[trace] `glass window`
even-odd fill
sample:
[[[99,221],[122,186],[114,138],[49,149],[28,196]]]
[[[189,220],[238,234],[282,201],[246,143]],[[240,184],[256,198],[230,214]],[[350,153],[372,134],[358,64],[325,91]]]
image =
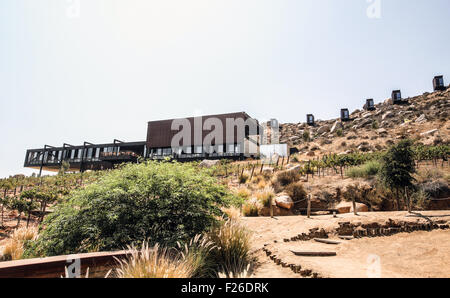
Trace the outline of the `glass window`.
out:
[[[235,149],[234,144],[229,144],[228,147],[227,153],[234,153],[235,151],[234,152]]]
[[[236,144],[235,147],[235,153],[239,154],[240,152],[240,144]]]
[[[162,155],[162,149],[160,148],[158,148],[156,152],[157,155]]]
[[[70,159],[74,159],[75,157],[75,149],[71,150],[71,152]]]
[[[443,78],[439,78],[439,84],[440,86],[444,85]]]
[[[95,157],[98,158],[99,158],[100,154],[100,152],[101,148],[96,148],[96,150]]]
[[[201,154],[202,152],[202,146],[195,146],[195,153],[197,154]]]
[[[82,158],[83,150],[81,149],[78,150],[78,154],[77,158],[80,159]]]
[[[190,146],[186,147],[185,147],[183,151],[184,151],[184,153],[188,154],[192,154],[192,147]]]

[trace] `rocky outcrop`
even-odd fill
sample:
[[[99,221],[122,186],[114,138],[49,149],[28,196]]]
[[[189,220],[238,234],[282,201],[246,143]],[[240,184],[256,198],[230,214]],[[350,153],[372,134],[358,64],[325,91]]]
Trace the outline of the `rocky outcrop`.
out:
[[[353,209],[353,203],[351,202],[340,202],[336,207],[336,208],[340,214],[350,213],[354,212]],[[356,202],[356,211],[359,212],[367,212],[369,211],[368,206],[367,206],[364,204]]]

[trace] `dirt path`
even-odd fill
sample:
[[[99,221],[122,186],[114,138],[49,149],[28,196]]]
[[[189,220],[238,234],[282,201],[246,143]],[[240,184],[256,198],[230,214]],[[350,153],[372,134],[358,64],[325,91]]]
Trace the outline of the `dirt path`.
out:
[[[355,216],[351,214],[339,215],[337,219],[330,216],[320,216],[309,219],[303,216],[285,217],[280,217],[276,219],[264,218],[243,218],[242,220],[254,233],[255,239],[254,243],[255,249],[260,248],[265,244],[279,257],[288,263],[302,264],[303,268],[310,269],[324,277],[450,277],[450,230],[437,230],[429,232],[421,231],[410,233],[402,233],[387,237],[364,238],[347,241],[335,238],[342,243],[335,245],[324,244],[311,241],[283,242],[283,238],[288,238],[316,227],[331,231],[337,227],[339,222],[345,221],[366,223],[373,222],[383,223],[389,219],[415,222],[419,221],[436,220],[450,221],[450,211],[421,212],[421,215],[409,215],[405,212],[364,213],[359,216]],[[260,265],[254,272],[253,277],[300,277],[290,270],[274,264],[266,255],[261,252],[257,254]],[[298,257],[290,251],[333,251],[338,254],[334,257]]]

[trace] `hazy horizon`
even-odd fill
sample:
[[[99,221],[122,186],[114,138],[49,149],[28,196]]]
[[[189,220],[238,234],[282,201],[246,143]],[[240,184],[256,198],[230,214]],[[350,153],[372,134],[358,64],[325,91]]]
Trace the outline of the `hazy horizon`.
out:
[[[404,98],[432,91],[432,77],[444,74],[445,85],[450,84],[450,37],[448,32],[450,4],[448,0],[415,1],[357,0],[340,1],[326,0],[240,0],[183,0],[77,0],[62,1],[50,0],[2,0],[0,4],[0,121],[3,145],[0,149],[0,178],[18,174],[30,174],[38,171],[23,168],[26,149],[41,148],[46,144],[60,147],[64,143],[78,145],[84,142],[107,143],[115,139],[126,141],[142,141],[146,139],[147,121],[243,111],[261,121],[275,118],[282,122],[304,122],[307,113],[313,113],[317,119],[338,118],[340,108],[360,109],[368,97],[377,103],[389,98],[392,90],[401,89]]]

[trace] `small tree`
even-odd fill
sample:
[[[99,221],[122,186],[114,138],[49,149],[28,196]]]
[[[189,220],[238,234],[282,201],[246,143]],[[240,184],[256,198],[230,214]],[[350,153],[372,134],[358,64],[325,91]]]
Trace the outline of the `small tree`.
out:
[[[399,191],[404,190],[405,201],[408,206],[408,211],[411,212],[411,206],[407,194],[407,188],[411,186],[414,179],[412,175],[415,171],[414,154],[412,148],[412,140],[406,139],[393,146],[386,152],[382,158],[382,165],[380,174],[386,186],[393,190],[395,190],[397,203],[397,210],[400,210],[400,204]]]
[[[1,206],[1,226],[3,226],[4,222],[4,210],[7,205],[8,207],[8,199],[7,195],[8,191],[12,189],[13,186],[9,180],[10,179],[5,179],[0,181],[0,187],[3,188],[4,193],[3,194],[3,198],[0,202]]]
[[[23,213],[30,209],[29,208],[28,203],[29,205],[29,201],[25,200],[18,196],[14,196],[9,199],[8,206],[12,209],[17,211],[18,212],[17,223],[17,227],[19,227],[21,219],[22,213]]]

